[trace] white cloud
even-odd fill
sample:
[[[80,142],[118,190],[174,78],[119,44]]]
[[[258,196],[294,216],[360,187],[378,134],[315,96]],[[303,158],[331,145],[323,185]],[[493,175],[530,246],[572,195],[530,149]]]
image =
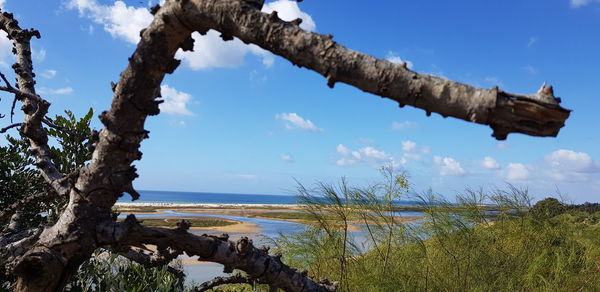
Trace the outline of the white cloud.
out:
[[[336,160],[336,165],[342,167],[351,166],[356,164],[361,163],[367,164],[372,166],[391,165],[395,168],[399,167],[407,162],[404,158],[398,160],[393,156],[385,152],[375,148],[371,146],[363,147],[357,150],[351,150],[342,144],[339,144],[336,148],[337,153],[342,157]]]
[[[538,39],[536,38],[538,37],[530,37],[530,38],[527,45],[529,47],[531,47],[536,44]]]
[[[42,87],[38,90],[40,94],[59,95],[63,95],[70,94],[74,92],[74,89],[70,87],[66,87],[57,89],[53,89]]]
[[[600,0],[570,0],[570,2],[571,6],[575,8],[587,5],[591,3],[600,3]]]
[[[0,0],[0,9],[4,9],[4,5],[6,1],[7,0]]]
[[[49,69],[45,69],[42,73],[39,74],[43,77],[47,79],[51,79],[55,77],[57,75],[58,71]]]
[[[441,176],[449,176],[462,175],[466,174],[466,172],[462,167],[459,162],[455,160],[456,159],[450,157],[446,157],[434,156],[434,162],[438,167]]]
[[[362,148],[358,152],[364,155],[365,159],[368,159],[378,161],[390,161],[394,158],[392,156],[382,151],[378,150],[373,147],[369,146]],[[357,156],[362,158],[362,155]]]
[[[268,68],[274,64],[275,58],[273,54],[255,45],[247,45],[236,38],[231,41],[224,42],[220,37],[220,33],[211,30],[204,37],[197,33],[192,34],[194,41],[194,52],[177,51],[176,57],[182,59],[184,64],[194,70],[199,70],[213,68],[229,68],[238,67],[244,64],[246,54],[252,54],[262,58],[263,65]],[[86,17],[99,24],[114,37],[128,42],[136,45],[140,39],[139,32],[150,24],[153,18],[146,7],[127,6],[124,1],[116,1],[111,5],[102,5],[96,0],[70,0],[67,4],[68,9],[77,9],[81,17]],[[296,1],[284,0],[280,0],[263,5],[263,12],[270,12],[276,9],[280,18],[287,21],[299,18],[303,20],[301,27],[311,31],[316,29],[316,25],[311,16],[299,9]],[[89,32],[94,32],[92,27]]]
[[[599,165],[591,158],[589,154],[582,152],[576,152],[571,150],[561,149],[551,153],[543,159],[546,164],[544,168],[547,174],[552,178],[559,181],[579,182],[588,180],[591,173],[598,172],[600,171]]]
[[[291,155],[287,154],[280,154],[280,159],[285,162],[290,163],[294,163],[295,161],[293,157]]]
[[[412,151],[416,149],[417,145],[415,142],[408,140],[406,141],[402,141],[402,147],[403,151],[408,152]]]
[[[402,59],[393,52],[392,51],[388,51],[386,58],[387,60],[393,63],[400,64],[406,63],[407,67],[412,70],[413,64],[411,61],[404,60]]]
[[[339,154],[346,155],[350,154],[350,150],[342,144],[339,144],[336,148],[336,150]]]
[[[394,121],[392,124],[392,129],[395,130],[404,130],[416,128],[418,127],[418,123],[410,121],[398,122]]]
[[[164,101],[163,103],[159,105],[160,110],[163,112],[176,115],[183,115],[192,116],[193,114],[187,107],[192,98],[190,94],[183,92],[177,91],[176,89],[172,88],[167,85],[161,85],[161,94]]]
[[[530,172],[528,168],[523,164],[519,163],[509,163],[507,167],[507,170],[505,176],[506,180],[510,181],[510,182],[526,180],[530,177]]]
[[[116,1],[111,5],[101,5],[95,0],[72,0],[66,4],[68,9],[77,9],[82,17],[84,16],[89,18],[97,24],[103,25],[104,30],[111,34],[114,38],[119,38],[133,44],[137,44],[140,40],[139,31],[148,26],[153,18],[146,7],[140,7],[128,6],[122,1]]]
[[[310,15],[300,10],[297,1],[283,0],[279,0],[264,4],[261,11],[266,13],[270,13],[277,10],[279,18],[285,21],[290,21],[294,20],[298,18],[302,19],[302,23],[300,24],[300,28],[310,31],[316,31],[316,24]]]
[[[483,159],[481,162],[481,166],[487,169],[499,169],[500,167],[500,165],[494,158],[487,156],[483,158]]]
[[[402,159],[406,161],[413,160],[419,160],[425,154],[429,154],[430,152],[430,148],[428,147],[421,147],[416,144],[418,143],[408,140],[401,142],[402,146],[403,154]]]
[[[14,62],[14,56],[12,53],[12,41],[10,41],[7,37],[7,36],[6,32],[2,31],[0,31],[0,66],[5,68],[9,68],[10,66],[9,64]]]
[[[324,129],[319,128],[311,121],[303,118],[296,113],[282,113],[274,115],[276,119],[284,121],[286,129],[300,129],[313,132],[322,132]]]
[[[188,67],[194,70],[200,70],[212,68],[235,68],[243,65],[245,60],[245,56],[249,53],[259,56],[263,58],[263,65],[270,67],[274,62],[274,56],[270,53],[262,49],[255,45],[247,45],[236,38],[226,42],[221,39],[219,31],[210,30],[207,34],[203,36],[196,32],[192,34],[194,40],[194,48],[193,52],[179,50],[176,57],[181,58]]]

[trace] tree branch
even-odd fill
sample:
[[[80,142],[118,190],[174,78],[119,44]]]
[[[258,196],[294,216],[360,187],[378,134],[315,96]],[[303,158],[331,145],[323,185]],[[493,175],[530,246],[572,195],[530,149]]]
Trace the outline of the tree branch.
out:
[[[13,124],[12,124],[3,128],[0,128],[0,133],[4,133],[10,129],[16,127],[22,126],[24,124],[22,123],[15,123]]]
[[[0,76],[5,83],[0,89],[15,94],[15,99],[22,99],[23,103],[24,121],[23,125],[21,129],[23,133],[27,138],[32,152],[36,158],[35,164],[41,171],[44,178],[54,189],[59,195],[64,196],[68,193],[70,186],[61,184],[63,176],[52,162],[50,148],[47,143],[48,137],[41,124],[43,119],[47,112],[50,104],[35,93],[35,84],[31,54],[30,41],[33,36],[40,37],[39,32],[33,29],[27,30],[21,29],[11,13],[4,12],[0,14],[0,29],[4,31],[8,34],[8,38],[12,40],[14,48],[13,51],[16,57],[16,62],[13,66],[17,76],[17,83],[18,89],[13,88],[4,75],[0,73]]]
[[[197,236],[187,232],[184,224],[176,230],[138,225],[134,216],[122,223],[115,223],[110,216],[110,209],[123,192],[129,192],[134,199],[138,196],[131,184],[137,176],[133,161],[141,159],[140,144],[150,133],[144,129],[145,118],[159,113],[160,85],[166,73],[172,73],[181,62],[173,58],[178,49],[189,50],[193,48],[192,31],[199,31],[202,35],[211,29],[220,31],[225,41],[237,37],[247,43],[254,43],[297,64],[323,74],[332,88],[336,82],[344,82],[365,91],[425,110],[429,114],[433,112],[491,126],[497,139],[505,139],[509,133],[515,132],[538,136],[556,136],[569,115],[569,110],[560,107],[550,87],[543,87],[538,93],[530,95],[511,94],[497,89],[481,89],[429,75],[418,74],[403,66],[350,50],[334,42],[331,36],[306,32],[298,27],[299,21],[286,22],[279,19],[276,12],[269,15],[260,12],[261,0],[246,1],[242,0],[168,0],[162,8],[153,10],[156,15],[151,24],[140,33],[141,39],[114,89],[114,96],[110,109],[99,116],[103,126],[91,162],[69,179],[60,174],[52,163],[48,139],[42,124],[50,104],[35,94],[31,59],[30,38],[40,34],[35,30],[21,30],[11,14],[0,14],[0,26],[14,41],[17,63],[13,66],[17,75],[19,92],[12,92],[22,101],[25,117],[22,131],[28,139],[38,167],[60,196],[69,193],[70,201],[55,225],[45,228],[33,246],[15,261],[16,290],[54,291],[61,289],[69,275],[101,245],[136,246],[152,243],[162,249],[169,248],[225,265],[227,271],[240,268],[253,278],[288,291],[333,291],[336,286],[330,283],[318,283],[282,263],[279,257],[270,255],[264,250],[256,249],[247,237],[234,242],[209,236]],[[11,87],[4,77],[6,90]]]
[[[37,201],[48,200],[46,199],[54,197],[57,195],[53,192],[46,192],[42,193],[39,193],[26,197],[21,200],[16,202],[11,205],[0,211],[0,221],[2,226],[3,224],[8,217],[15,213],[15,211],[21,208]]]
[[[168,265],[175,258],[182,253],[177,251],[169,252],[170,251],[149,254],[144,252],[140,250],[135,250],[130,248],[126,251],[118,251],[117,254],[137,263],[150,268],[155,267],[159,267],[167,265],[167,268],[168,271],[183,281],[185,278],[185,273],[181,270],[179,270]]]
[[[126,250],[119,250],[116,252],[120,255],[147,267],[157,267],[169,264],[173,260],[177,258],[183,252],[179,251],[169,250],[170,249],[158,250],[155,254],[154,252],[146,253],[141,250],[135,250],[131,248],[127,248]]]
[[[35,229],[24,230],[16,233],[8,230],[7,234],[2,234],[0,237],[0,261],[4,265],[7,271],[9,271],[13,269],[19,261],[18,259],[24,254],[31,249],[31,248],[36,242],[42,230],[41,228],[33,228]]]
[[[552,88],[543,86],[537,93],[528,95],[513,94],[495,88],[489,89],[478,88],[431,75],[417,73],[408,69],[405,64],[396,64],[348,49],[332,40],[332,35],[324,35],[303,31],[298,25],[299,21],[286,22],[278,18],[277,13],[265,14],[255,7],[242,0],[222,1],[212,0],[193,0],[177,2],[182,4],[182,9],[177,11],[177,18],[187,26],[202,33],[212,29],[221,32],[225,40],[234,36],[246,43],[252,43],[287,59],[295,65],[313,70],[327,78],[327,83],[332,88],[337,81],[345,83],[367,92],[397,101],[401,107],[408,105],[425,110],[428,116],[434,111],[445,117],[451,116],[470,122],[488,125],[494,130],[493,136],[500,140],[506,139],[508,133],[521,133],[534,136],[556,136],[571,112],[559,105],[560,99],[554,96]]]
[[[243,237],[236,242],[229,241],[227,237],[218,237],[205,235],[199,236],[186,232],[189,225],[182,223],[178,229],[171,229],[155,227],[147,227],[139,224],[133,215],[129,215],[125,221],[99,229],[98,238],[105,240],[107,244],[113,244],[133,246],[138,246],[142,244],[151,244],[161,247],[167,247],[184,252],[189,256],[198,256],[201,260],[219,263],[225,266],[224,272],[231,273],[235,268],[244,271],[251,277],[258,280],[262,283],[271,285],[289,291],[335,291],[335,285],[326,281],[318,283],[307,277],[306,272],[301,272],[287,266],[280,260],[280,256],[270,256],[265,249],[256,249],[249,238]]]
[[[217,277],[211,280],[205,282],[200,285],[193,288],[193,292],[202,292],[207,291],[222,285],[231,284],[252,284],[253,280],[247,277],[242,276],[238,274],[233,276],[225,277]]]

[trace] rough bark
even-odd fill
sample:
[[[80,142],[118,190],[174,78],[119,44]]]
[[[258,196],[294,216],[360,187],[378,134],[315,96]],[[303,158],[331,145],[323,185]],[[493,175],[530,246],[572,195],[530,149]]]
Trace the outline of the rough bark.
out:
[[[14,67],[18,81],[18,88],[13,88],[4,77],[5,85],[0,90],[11,92],[23,103],[24,120],[21,129],[27,138],[39,169],[58,194],[69,197],[69,203],[55,224],[42,229],[5,235],[0,238],[4,246],[0,251],[0,257],[18,279],[15,291],[56,291],[63,286],[71,273],[99,247],[110,247],[140,262],[156,263],[148,254],[130,252],[130,248],[147,244],[157,245],[160,250],[171,250],[164,258],[182,252],[225,265],[227,271],[240,269],[259,281],[290,291],[332,291],[336,287],[329,282],[319,283],[282,263],[279,258],[253,246],[251,240],[244,238],[236,242],[210,236],[196,236],[188,233],[184,222],[176,229],[144,227],[132,217],[119,224],[110,216],[110,209],[124,191],[136,199],[140,195],[132,188],[132,182],[137,176],[133,161],[141,159],[140,144],[149,134],[144,128],[146,117],[159,113],[160,84],[167,73],[172,73],[180,63],[173,57],[178,49],[189,50],[193,48],[192,31],[199,31],[202,35],[211,29],[220,30],[225,41],[237,37],[247,43],[253,43],[287,59],[296,65],[314,70],[327,78],[328,85],[333,87],[336,82],[344,82],[365,91],[397,101],[401,106],[409,105],[440,114],[491,126],[497,139],[502,139],[514,132],[537,136],[556,136],[570,112],[560,106],[550,87],[543,86],[538,93],[530,95],[511,94],[497,89],[483,89],[408,70],[405,66],[378,59],[346,48],[333,41],[331,36],[307,32],[298,27],[299,20],[287,22],[278,19],[277,13],[265,14],[260,11],[263,0],[170,0],[162,7],[152,8],[155,18],[149,26],[140,32],[141,39],[118,83],[113,86],[114,96],[110,109],[99,116],[103,125],[90,163],[67,177],[59,173],[51,160],[47,136],[42,125],[50,104],[35,93],[29,43],[32,36],[40,36],[35,30],[21,30],[10,13],[0,14],[0,29],[5,30],[14,43],[17,62]]]
[[[59,195],[66,195],[69,188],[62,179],[63,175],[60,173],[52,162],[50,148],[47,143],[48,137],[41,124],[47,112],[50,105],[47,101],[38,97],[35,91],[35,84],[31,54],[30,42],[31,38],[35,36],[39,38],[40,34],[36,29],[24,30],[19,27],[18,22],[11,13],[3,12],[0,16],[0,29],[5,31],[10,39],[13,41],[13,52],[16,57],[16,63],[12,66],[17,76],[17,82],[18,92],[14,90],[10,84],[3,75],[1,76],[6,85],[5,91],[15,93],[15,99],[23,102],[24,121],[21,130],[28,139],[29,144],[31,151],[36,157],[36,165],[41,171],[43,176],[52,186]]]
[[[520,133],[536,136],[556,136],[571,112],[559,105],[560,99],[554,96],[552,88],[543,86],[537,93],[528,95],[510,93],[500,90],[496,87],[489,89],[478,88],[431,75],[417,73],[408,69],[405,64],[396,64],[345,48],[333,41],[331,35],[323,35],[304,31],[298,26],[299,20],[288,22],[279,19],[276,12],[265,14],[241,0],[221,1],[191,0],[182,2],[183,15],[177,16],[186,26],[202,32],[213,29],[221,32],[224,39],[234,36],[246,43],[252,43],[287,59],[295,65],[313,70],[327,78],[327,84],[332,88],[336,82],[343,82],[370,93],[397,101],[401,107],[408,105],[425,110],[428,116],[434,111],[445,117],[449,116],[475,123],[489,125],[494,131],[493,136],[500,140],[506,139],[509,133]]]
[[[105,244],[131,246],[129,245],[150,244],[157,246],[159,250],[168,248],[184,252],[189,256],[198,256],[201,260],[219,263],[224,265],[224,272],[231,273],[235,269],[241,270],[247,273],[249,277],[258,280],[262,283],[278,287],[287,291],[331,291],[335,290],[334,284],[327,282],[317,283],[308,277],[306,272],[300,272],[282,263],[280,256],[270,256],[267,249],[261,249],[254,247],[251,239],[244,237],[235,242],[229,240],[227,235],[221,237],[207,235],[197,236],[187,232],[188,224],[183,220],[177,229],[170,229],[144,226],[139,224],[133,215],[130,215],[124,223],[113,225],[107,225],[103,230],[101,238]]]
[[[252,284],[252,280],[246,277],[239,275],[235,275],[228,277],[218,277],[214,279],[205,282],[198,286],[194,288],[194,292],[203,292],[208,291],[219,286],[229,284]]]

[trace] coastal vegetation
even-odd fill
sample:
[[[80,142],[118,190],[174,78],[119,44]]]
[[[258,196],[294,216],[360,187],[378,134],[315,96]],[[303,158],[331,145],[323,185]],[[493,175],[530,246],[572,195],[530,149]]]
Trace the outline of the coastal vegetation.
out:
[[[218,287],[213,290],[364,291],[575,290],[598,289],[597,213],[589,214],[593,207],[574,208],[548,201],[530,211],[529,197],[523,189],[491,194],[471,191],[451,204],[428,194],[419,197],[426,216],[419,222],[405,224],[399,220],[397,200],[409,195],[410,185],[406,174],[383,168],[383,181],[365,188],[353,187],[344,178],[337,186],[320,183],[314,188],[299,187],[298,194],[305,213],[293,215],[277,213],[265,216],[311,221],[300,234],[283,235],[273,241],[274,248],[256,247],[245,235],[234,241],[227,236],[197,235],[189,228],[195,224],[229,225],[217,219],[191,221],[180,218],[172,228],[173,220],[139,220],[132,213],[121,221],[113,206],[125,193],[135,200],[141,197],[132,184],[138,175],[134,162],[142,159],[141,142],[150,137],[144,123],[149,117],[160,113],[161,84],[166,74],[172,74],[181,62],[175,58],[177,52],[194,50],[192,33],[206,34],[211,29],[219,31],[224,42],[236,38],[247,44],[254,44],[325,77],[330,88],[340,81],[359,89],[410,106],[473,123],[489,125],[495,138],[503,141],[511,132],[537,136],[556,136],[570,113],[554,95],[552,87],[543,85],[537,93],[527,95],[515,94],[495,88],[480,88],[410,70],[408,63],[397,64],[348,49],[334,41],[332,36],[302,30],[299,19],[284,22],[274,10],[270,15],[260,12],[264,1],[167,0],[151,9],[152,23],[138,34],[140,40],[118,82],[111,85],[114,96],[110,108],[99,115],[103,130],[90,130],[91,110],[80,120],[67,110],[64,116],[48,117],[50,102],[37,92],[30,40],[41,37],[36,29],[22,29],[14,14],[0,13],[0,28],[13,44],[15,86],[0,72],[0,89],[14,96],[10,116],[16,107],[23,111],[23,121],[2,127],[0,132],[18,128],[20,138],[7,138],[9,145],[0,147],[2,227],[0,237],[0,289],[19,291],[201,291],[200,286],[185,288],[182,267],[175,259],[183,253],[223,265],[225,273],[241,272],[234,287]],[[358,224],[365,231],[362,239],[352,232]]]
[[[420,224],[403,224],[395,220],[388,205],[378,203],[380,198],[393,198],[406,195],[405,175],[399,175],[394,181],[391,171],[384,174],[384,183],[370,188],[352,188],[343,179],[339,186],[320,184],[312,190],[301,187],[300,192],[312,214],[320,218],[320,225],[310,225],[303,233],[280,237],[275,243],[285,262],[293,266],[308,270],[315,277],[325,277],[339,282],[338,291],[587,291],[600,289],[600,213],[595,204],[569,205],[552,198],[545,199],[531,206],[528,191],[510,186],[505,190],[497,190],[490,193],[468,190],[453,203],[442,200],[430,193],[419,196],[426,214]],[[359,238],[347,229],[347,223],[363,217],[366,235]],[[484,203],[492,203],[503,211],[489,212]],[[443,209],[455,210],[458,204],[460,212],[448,212]],[[325,211],[328,215],[327,221],[322,215]]]
[[[488,290],[513,291],[586,290],[600,288],[600,205],[589,203],[578,205],[567,204],[551,197],[533,204],[526,190],[511,186],[488,193],[482,190],[468,190],[451,203],[430,192],[415,196],[407,176],[389,167],[381,169],[382,181],[367,187],[353,187],[343,178],[338,186],[319,183],[313,188],[298,186],[299,204],[292,212],[264,206],[248,213],[248,217],[287,220],[306,223],[306,229],[299,234],[283,235],[273,241],[273,251],[282,254],[285,263],[306,271],[312,277],[338,281],[338,291],[474,291]],[[185,286],[180,262],[148,268],[106,250],[99,250],[92,258],[81,266],[75,276],[65,285],[65,291],[187,291],[195,286]],[[30,166],[33,160],[23,149],[22,139],[9,138],[9,145],[0,148],[0,152],[10,159],[2,161],[3,190],[14,191],[15,196],[3,196],[1,203],[8,208],[23,194],[31,194],[35,188],[44,189],[44,182]],[[54,200],[38,201],[22,211],[20,222],[28,226],[55,221],[51,210],[64,204]],[[220,227],[236,224],[231,220],[205,217],[165,218],[142,219],[144,225],[176,228],[183,218],[193,227]],[[248,281],[244,284],[228,284],[216,287],[213,291],[270,291],[270,287],[257,281]],[[408,211],[422,211],[424,215],[415,223],[406,223],[398,213]],[[160,212],[169,208],[152,206],[116,210],[145,213]],[[77,124],[88,125],[88,116],[81,119],[67,116],[71,121],[62,125],[75,131]],[[57,155],[76,157],[68,148],[56,147]],[[399,206],[400,199],[418,202],[415,206]],[[12,280],[5,277],[3,285],[9,285]]]
[[[147,226],[156,226],[173,228],[177,227],[177,225],[181,220],[185,220],[193,227],[201,228],[204,227],[219,227],[237,224],[238,222],[231,220],[220,219],[216,218],[198,217],[193,217],[187,218],[184,217],[180,218],[153,218],[149,219],[145,218],[142,222]]]

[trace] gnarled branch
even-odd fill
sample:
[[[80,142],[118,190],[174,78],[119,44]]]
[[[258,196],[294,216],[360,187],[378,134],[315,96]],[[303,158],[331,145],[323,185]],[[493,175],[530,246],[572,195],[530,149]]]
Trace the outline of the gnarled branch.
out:
[[[205,282],[198,286],[194,287],[193,292],[204,292],[212,289],[222,285],[231,284],[252,284],[254,280],[251,279],[238,274],[239,275],[235,275],[227,277],[217,277],[211,280]]]
[[[6,220],[20,208],[29,204],[39,201],[45,200],[56,196],[56,193],[52,192],[44,192],[28,196],[19,201],[18,201],[7,207],[0,212],[0,226],[2,226]]]
[[[113,244],[136,246],[143,244],[151,244],[161,247],[167,247],[184,252],[189,256],[198,256],[202,260],[219,263],[225,266],[224,272],[231,273],[235,268],[244,271],[252,278],[258,280],[262,283],[267,284],[289,291],[335,291],[335,285],[328,282],[318,283],[307,277],[306,272],[300,272],[282,263],[280,256],[270,256],[266,250],[256,248],[250,239],[243,237],[236,242],[229,241],[227,237],[218,237],[205,235],[199,236],[187,232],[186,225],[182,224],[176,229],[171,229],[156,227],[147,227],[139,224],[132,214],[122,223],[118,223],[111,228],[101,229],[98,238],[102,238],[108,242],[115,241]],[[113,233],[120,237],[112,237]]]
[[[22,129],[36,157],[36,164],[60,196],[69,193],[70,201],[55,225],[44,229],[41,234],[29,237],[35,244],[14,262],[18,290],[54,291],[60,289],[69,275],[99,246],[137,246],[151,243],[162,249],[169,248],[225,265],[227,271],[240,268],[253,278],[288,291],[332,291],[336,286],[330,283],[319,283],[283,264],[279,258],[253,246],[251,240],[244,238],[234,242],[209,236],[198,236],[188,233],[184,225],[175,230],[138,225],[134,218],[117,224],[110,218],[110,209],[123,192],[128,192],[134,199],[139,196],[131,184],[137,176],[133,161],[141,159],[140,144],[150,133],[144,129],[146,117],[159,114],[160,85],[166,73],[172,73],[181,62],[173,58],[178,49],[189,50],[193,48],[192,31],[198,31],[202,34],[211,29],[220,31],[225,41],[237,37],[247,43],[252,43],[283,57],[295,64],[315,71],[326,77],[328,85],[333,87],[336,82],[344,82],[365,91],[397,101],[402,106],[407,105],[472,122],[491,126],[497,139],[502,139],[514,132],[537,136],[556,136],[570,112],[561,107],[551,87],[544,87],[537,94],[521,95],[504,92],[497,88],[482,89],[433,76],[416,73],[403,66],[350,50],[334,42],[331,36],[307,32],[298,27],[299,21],[286,22],[277,17],[277,13],[265,14],[260,12],[261,0],[168,0],[162,8],[153,10],[155,17],[151,24],[141,32],[141,40],[114,88],[114,96],[110,109],[99,116],[104,128],[99,134],[92,161],[69,180],[59,173],[50,158],[51,154],[42,124],[50,104],[35,94],[29,42],[32,36],[40,36],[35,30],[21,30],[11,14],[3,13],[0,17],[0,29],[5,30],[14,41],[17,63],[14,67],[19,87],[12,92],[22,101],[25,117]]]
[[[509,133],[520,133],[536,136],[556,136],[571,112],[559,105],[560,99],[554,96],[552,88],[543,86],[536,94],[524,95],[509,93],[496,88],[488,89],[479,88],[430,75],[420,74],[408,69],[405,64],[396,64],[348,49],[332,40],[332,36],[306,32],[299,27],[297,21],[287,22],[279,19],[276,12],[268,15],[242,0],[223,1],[213,0],[193,0],[179,2],[183,6],[177,16],[186,26],[202,32],[212,29],[216,30],[227,36],[234,36],[246,43],[252,43],[287,59],[295,65],[313,70],[326,77],[329,86],[333,87],[336,82],[343,82],[370,93],[397,101],[401,107],[408,105],[423,109],[429,115],[433,112],[438,113],[444,117],[450,116],[474,123],[489,125],[494,131],[493,136],[500,140],[504,140]]]
[[[19,127],[23,125],[23,123],[16,123],[12,124],[8,126],[1,128],[0,129],[0,133],[4,133],[10,129],[12,128]]]
[[[137,263],[149,268],[156,267],[167,266],[167,271],[168,271],[183,281],[185,278],[185,273],[181,270],[179,270],[168,265],[171,261],[178,257],[182,252],[174,251],[172,252],[146,253],[140,250],[135,250],[130,248],[126,251],[118,251],[117,254]]]
[[[42,175],[46,181],[50,184],[59,195],[64,196],[68,193],[70,186],[63,184],[63,176],[53,163],[51,157],[51,151],[48,145],[48,136],[42,126],[42,121],[48,110],[50,103],[38,96],[35,91],[35,84],[31,54],[30,42],[31,38],[35,36],[39,39],[40,35],[37,30],[24,30],[19,27],[18,23],[11,13],[4,12],[0,14],[0,29],[4,31],[8,34],[8,38],[13,41],[13,51],[16,57],[16,63],[12,66],[17,76],[17,83],[18,89],[13,88],[4,75],[0,75],[5,84],[1,89],[15,94],[15,99],[19,99],[23,101],[24,122],[21,130],[27,138],[32,152],[36,158],[35,165],[42,171]]]

